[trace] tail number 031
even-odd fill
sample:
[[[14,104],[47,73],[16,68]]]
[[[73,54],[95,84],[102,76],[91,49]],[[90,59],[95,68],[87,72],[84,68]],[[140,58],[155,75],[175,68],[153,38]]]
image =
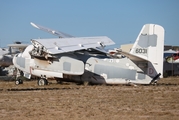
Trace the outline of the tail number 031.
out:
[[[136,53],[145,54],[147,53],[147,49],[141,48],[137,48],[136,51]]]

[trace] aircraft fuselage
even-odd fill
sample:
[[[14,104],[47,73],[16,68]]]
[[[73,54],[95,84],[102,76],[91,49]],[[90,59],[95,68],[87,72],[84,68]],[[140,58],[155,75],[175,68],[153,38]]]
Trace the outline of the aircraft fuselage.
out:
[[[48,60],[44,58],[36,58],[38,57],[30,58],[26,58],[22,57],[21,58],[22,54],[16,55],[13,60],[15,65],[19,67],[20,69],[24,71],[26,77],[30,77],[32,75],[40,77],[43,77],[47,79],[53,78],[54,79],[67,79],[71,81],[78,82],[82,82],[86,81],[95,84],[124,84],[132,82],[133,83],[138,83],[149,84],[152,78],[151,78],[145,73],[129,59],[128,58],[116,59],[111,58],[107,56],[90,54],[86,52],[82,53],[65,53],[60,55],[56,55],[54,59]]]

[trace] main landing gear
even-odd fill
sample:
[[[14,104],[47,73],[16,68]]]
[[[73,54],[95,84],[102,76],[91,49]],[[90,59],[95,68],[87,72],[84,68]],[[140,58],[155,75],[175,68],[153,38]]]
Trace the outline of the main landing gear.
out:
[[[38,78],[37,84],[40,86],[48,85],[48,80],[44,78],[40,78],[39,80]]]

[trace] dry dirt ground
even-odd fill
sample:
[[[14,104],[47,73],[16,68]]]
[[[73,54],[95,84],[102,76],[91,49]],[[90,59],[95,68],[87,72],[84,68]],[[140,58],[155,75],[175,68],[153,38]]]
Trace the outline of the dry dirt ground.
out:
[[[116,85],[111,86],[99,85],[88,86],[78,85],[73,83],[61,84],[56,84],[54,80],[50,85],[43,87],[36,86],[37,82],[35,81],[26,81],[21,85],[15,85],[13,81],[0,81],[0,119],[4,120],[5,119],[11,120],[14,119],[21,119],[25,120],[30,119],[47,119],[78,120],[134,120],[149,120],[153,119],[158,120],[179,120],[179,78],[167,78],[159,81],[158,85],[154,86],[146,86],[140,85],[136,86]]]

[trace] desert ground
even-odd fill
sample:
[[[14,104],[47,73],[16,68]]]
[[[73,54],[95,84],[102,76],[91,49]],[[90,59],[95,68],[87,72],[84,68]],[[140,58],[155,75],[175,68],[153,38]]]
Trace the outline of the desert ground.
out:
[[[13,81],[8,80],[4,81],[0,80],[0,119],[4,120],[21,119],[25,120],[31,119],[36,120],[34,119],[42,120],[40,119],[78,120],[143,120],[149,120],[153,119],[158,120],[179,120],[179,77],[172,77],[159,80],[158,85],[146,85],[148,86],[140,85],[135,86],[121,85],[92,85],[86,86],[73,83],[69,83],[57,84],[56,81],[52,81],[48,86],[37,86],[37,81],[24,81],[24,84],[19,85],[15,85]]]

